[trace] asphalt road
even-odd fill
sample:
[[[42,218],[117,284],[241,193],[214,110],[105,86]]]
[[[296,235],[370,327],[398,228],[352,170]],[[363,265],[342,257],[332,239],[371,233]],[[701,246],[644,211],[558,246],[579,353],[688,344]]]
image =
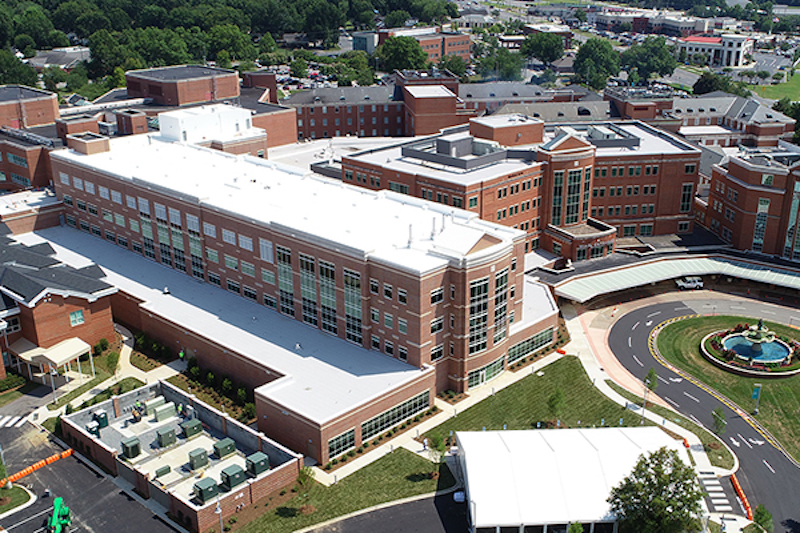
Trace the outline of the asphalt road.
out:
[[[0,529],[13,533],[41,533],[46,519],[52,508],[53,497],[62,496],[65,504],[70,507],[72,516],[71,532],[116,533],[175,533],[173,529],[107,479],[72,456],[55,462],[32,473],[19,481],[38,497],[34,504],[7,517],[0,521]],[[63,449],[50,441],[46,433],[40,431],[29,423],[19,428],[0,428],[0,437],[9,471],[16,472]],[[52,496],[44,497],[45,489],[50,489]]]
[[[736,474],[752,507],[762,503],[772,514],[778,532],[800,533],[800,468],[770,443],[736,411],[713,395],[713,391],[698,387],[664,367],[651,356],[647,341],[652,330],[665,320],[690,314],[715,314],[740,315],[786,323],[800,324],[800,310],[784,308],[746,298],[735,301],[710,299],[704,300],[675,301],[641,308],[620,317],[610,332],[609,343],[611,349],[621,363],[637,378],[643,379],[652,366],[660,377],[656,393],[679,411],[708,428],[713,427],[712,411],[722,405],[726,415],[727,429],[723,436],[740,460],[740,469]],[[764,380],[764,388],[780,386],[780,381]],[[741,409],[751,411],[755,405],[742,405]]]

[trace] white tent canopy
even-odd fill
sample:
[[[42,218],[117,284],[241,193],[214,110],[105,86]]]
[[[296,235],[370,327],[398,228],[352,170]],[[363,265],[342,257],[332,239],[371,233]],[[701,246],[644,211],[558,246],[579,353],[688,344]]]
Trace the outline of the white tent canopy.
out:
[[[510,527],[580,523],[589,524],[616,522],[607,501],[612,488],[630,474],[639,457],[664,447],[677,450],[686,465],[691,464],[682,445],[657,427],[636,428],[610,428],[467,432],[457,432],[459,463],[464,475],[473,531],[481,528]]]
[[[23,337],[13,343],[9,348],[11,352],[27,363],[41,365],[50,365],[58,367],[62,366],[70,362],[91,351],[90,345],[77,337],[64,340],[47,349],[39,347]]]

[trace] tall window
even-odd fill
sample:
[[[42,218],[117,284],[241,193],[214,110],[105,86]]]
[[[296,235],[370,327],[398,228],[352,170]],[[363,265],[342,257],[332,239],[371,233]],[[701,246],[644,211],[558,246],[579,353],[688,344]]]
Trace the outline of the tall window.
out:
[[[320,259],[319,264],[320,298],[322,329],[334,334],[338,332],[336,317],[336,289],[335,268],[334,264]]]
[[[303,321],[315,326],[318,324],[317,311],[316,277],[315,272],[315,258],[304,254],[299,255],[301,274],[301,291],[303,314]]]
[[[770,202],[770,198],[759,198],[758,208],[754,230],[753,237],[752,249],[759,252],[762,251]]]
[[[70,324],[72,327],[84,324],[84,316],[82,310],[78,310],[70,313],[69,316],[70,320]]]
[[[344,275],[345,317],[346,325],[346,339],[361,345],[363,341],[362,330],[362,318],[361,297],[360,274],[345,268]]]
[[[563,187],[564,171],[555,171],[554,176],[552,214],[551,220],[552,224],[557,226],[561,224],[562,203],[563,191]]]
[[[470,331],[469,354],[477,353],[487,348],[488,307],[489,278],[484,278],[470,283]]]
[[[295,317],[293,287],[293,275],[291,263],[291,250],[281,246],[277,246],[278,281],[280,297],[280,311],[285,314]]]
[[[692,198],[693,192],[693,183],[685,183],[682,187],[680,206],[680,212],[689,212],[691,209]]]
[[[584,175],[584,191],[582,208],[581,219],[582,221],[586,221],[588,217],[589,205],[589,197],[591,185],[591,167],[586,167]]]
[[[505,338],[507,334],[507,310],[508,288],[508,268],[495,275],[495,308],[494,312],[495,318],[495,331],[493,340],[496,343]]]
[[[581,170],[570,170],[568,175],[565,224],[572,224],[578,222],[581,196]]]

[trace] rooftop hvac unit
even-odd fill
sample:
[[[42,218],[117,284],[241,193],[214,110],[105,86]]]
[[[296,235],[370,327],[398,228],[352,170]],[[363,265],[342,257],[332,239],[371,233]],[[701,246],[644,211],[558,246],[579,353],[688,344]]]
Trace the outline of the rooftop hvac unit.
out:
[[[269,462],[269,457],[262,452],[256,452],[246,458],[246,467],[247,471],[251,476],[256,477],[263,472],[268,471],[270,467]]]

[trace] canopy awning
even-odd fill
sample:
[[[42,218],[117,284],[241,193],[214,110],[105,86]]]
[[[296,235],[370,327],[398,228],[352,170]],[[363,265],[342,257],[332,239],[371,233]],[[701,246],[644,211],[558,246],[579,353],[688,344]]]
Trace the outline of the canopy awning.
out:
[[[12,344],[9,348],[10,352],[28,363],[35,364],[49,364],[58,367],[68,363],[91,351],[90,345],[77,337],[64,340],[51,347],[46,349],[38,346],[23,337]]]

